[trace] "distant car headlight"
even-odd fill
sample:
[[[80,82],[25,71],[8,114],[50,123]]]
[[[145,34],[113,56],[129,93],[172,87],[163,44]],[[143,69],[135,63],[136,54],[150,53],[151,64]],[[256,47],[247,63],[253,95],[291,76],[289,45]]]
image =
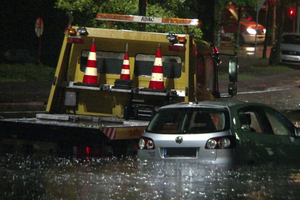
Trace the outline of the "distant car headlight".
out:
[[[247,30],[248,34],[253,35],[257,34],[256,33],[256,30],[252,28],[247,28]]]
[[[266,34],[266,29],[263,29],[264,34]]]

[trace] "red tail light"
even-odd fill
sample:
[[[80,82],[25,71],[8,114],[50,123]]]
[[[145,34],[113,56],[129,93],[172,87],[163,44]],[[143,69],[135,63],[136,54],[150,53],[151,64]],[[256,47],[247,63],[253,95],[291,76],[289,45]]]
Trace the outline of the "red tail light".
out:
[[[102,155],[101,149],[99,147],[79,146],[75,146],[74,148],[73,146],[73,151],[74,155],[83,156],[97,156]]]
[[[149,138],[143,137],[139,140],[139,145],[138,143],[139,149],[155,149],[155,145],[153,140]]]
[[[213,54],[218,54],[219,52],[217,47],[214,47]]]
[[[219,137],[211,138],[206,142],[205,149],[228,149],[235,148],[236,146],[236,138],[233,136],[226,136],[222,137]]]

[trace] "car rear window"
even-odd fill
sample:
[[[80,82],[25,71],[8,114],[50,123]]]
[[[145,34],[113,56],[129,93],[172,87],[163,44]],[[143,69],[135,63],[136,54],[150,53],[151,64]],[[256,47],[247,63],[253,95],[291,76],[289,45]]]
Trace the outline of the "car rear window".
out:
[[[227,110],[203,109],[167,109],[158,112],[154,117],[149,124],[146,131],[148,132],[157,133],[175,134],[178,133],[206,133],[222,131],[229,129],[229,115]]]
[[[300,34],[299,36],[297,35],[283,35],[282,38],[282,43],[287,44],[295,44],[300,45]]]

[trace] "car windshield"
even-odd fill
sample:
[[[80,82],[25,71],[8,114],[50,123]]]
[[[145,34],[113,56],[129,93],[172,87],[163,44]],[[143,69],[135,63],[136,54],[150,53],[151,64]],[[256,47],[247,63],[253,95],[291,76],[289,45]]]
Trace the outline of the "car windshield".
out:
[[[300,43],[300,35],[283,35],[282,38],[282,43],[287,44],[295,44],[299,45]]]
[[[220,131],[229,130],[229,115],[227,110],[203,109],[197,109],[168,109],[160,111],[156,114],[149,124],[146,131],[148,132],[157,133],[175,134],[178,133],[206,133]]]
[[[245,9],[241,9],[241,21],[252,21],[252,17]],[[230,9],[235,18],[238,19],[238,9],[236,8],[234,9]]]

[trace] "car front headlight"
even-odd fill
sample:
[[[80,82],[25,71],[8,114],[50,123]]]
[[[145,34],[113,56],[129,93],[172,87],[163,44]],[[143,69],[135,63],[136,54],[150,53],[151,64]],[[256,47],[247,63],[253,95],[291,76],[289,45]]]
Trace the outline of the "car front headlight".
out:
[[[247,30],[248,34],[253,35],[257,34],[256,33],[256,30],[252,28],[247,28]]]

